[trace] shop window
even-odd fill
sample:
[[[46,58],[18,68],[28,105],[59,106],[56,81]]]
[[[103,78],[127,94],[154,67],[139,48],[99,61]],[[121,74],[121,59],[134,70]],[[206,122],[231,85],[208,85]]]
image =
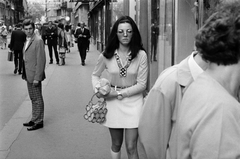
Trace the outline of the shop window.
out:
[[[149,82],[149,86],[152,87],[158,77],[158,76],[163,70],[172,65],[172,62],[174,58],[174,5],[174,1],[176,0],[152,0],[148,3],[151,8],[150,12],[151,14],[150,24],[151,28],[150,44],[151,46],[149,50],[150,67]]]
[[[119,17],[123,16],[124,13],[123,8],[123,4],[124,0],[111,0],[110,6],[112,11],[111,24],[111,26],[114,24]]]
[[[151,58],[150,56],[152,62],[153,61],[157,61],[157,47],[158,43],[159,29],[159,12],[160,4],[159,0],[152,0],[151,3]]]

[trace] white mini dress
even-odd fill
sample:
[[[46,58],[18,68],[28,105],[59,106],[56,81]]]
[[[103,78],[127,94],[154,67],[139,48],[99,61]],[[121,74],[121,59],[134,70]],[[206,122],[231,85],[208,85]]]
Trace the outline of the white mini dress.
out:
[[[101,53],[92,75],[92,79],[93,89],[101,77],[103,71],[106,70],[108,75],[108,79],[112,86],[123,87],[127,87],[123,89],[119,88],[117,89],[126,97],[121,100],[115,98],[107,101],[107,107],[108,111],[106,116],[106,120],[103,125],[110,128],[137,128],[139,123],[139,118],[142,110],[143,102],[143,92],[146,88],[148,71],[147,56],[145,52],[141,50],[136,57],[132,60],[130,65],[127,70],[127,76],[122,78],[119,74],[119,68],[115,56],[110,59],[106,59]]]

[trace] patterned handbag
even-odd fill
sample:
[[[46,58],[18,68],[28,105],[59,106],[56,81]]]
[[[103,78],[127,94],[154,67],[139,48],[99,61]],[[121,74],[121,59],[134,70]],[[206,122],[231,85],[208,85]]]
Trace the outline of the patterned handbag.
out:
[[[104,123],[106,119],[105,117],[107,112],[106,103],[105,99],[103,99],[103,101],[98,100],[96,103],[93,103],[93,99],[96,95],[96,92],[91,98],[91,99],[87,105],[86,106],[86,111],[84,115],[84,119],[90,122],[94,123],[96,122],[100,124]]]

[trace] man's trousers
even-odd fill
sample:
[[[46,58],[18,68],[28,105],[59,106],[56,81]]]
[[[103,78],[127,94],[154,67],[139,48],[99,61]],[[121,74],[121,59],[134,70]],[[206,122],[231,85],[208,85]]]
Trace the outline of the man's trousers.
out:
[[[31,121],[32,121],[37,124],[43,124],[44,112],[44,103],[42,93],[42,84],[40,81],[39,84],[36,86],[34,86],[33,83],[31,83],[27,82],[27,85],[29,94],[32,104],[32,117]]]

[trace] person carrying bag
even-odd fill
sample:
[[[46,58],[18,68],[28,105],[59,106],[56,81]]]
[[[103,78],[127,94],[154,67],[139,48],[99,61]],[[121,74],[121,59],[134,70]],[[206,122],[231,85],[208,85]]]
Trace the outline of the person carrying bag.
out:
[[[63,24],[59,23],[61,24],[58,24],[58,27],[61,29],[58,37],[60,38],[58,39],[59,45],[59,53],[60,61],[60,65],[65,65],[65,59],[66,51],[68,50],[67,47],[68,49],[67,43],[67,39],[66,35],[64,31],[64,27]]]

